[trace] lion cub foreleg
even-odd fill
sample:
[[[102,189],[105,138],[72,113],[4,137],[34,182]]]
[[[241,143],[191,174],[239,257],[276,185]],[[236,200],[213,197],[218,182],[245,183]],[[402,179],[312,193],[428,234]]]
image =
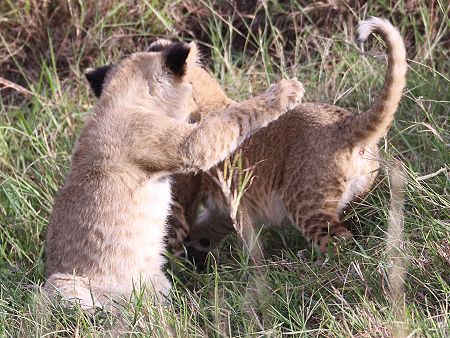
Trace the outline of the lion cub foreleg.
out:
[[[265,92],[258,96],[240,103],[233,104],[227,108],[220,114],[216,114],[197,124],[190,124],[176,121],[165,127],[158,126],[157,131],[153,120],[143,117],[132,122],[136,124],[135,142],[129,147],[130,153],[142,166],[152,168],[160,171],[177,172],[195,172],[201,170],[207,170],[225,158],[231,153],[252,133],[268,124],[300,103],[304,93],[303,85],[296,80],[281,80],[280,82],[272,86]],[[155,161],[155,132],[158,133],[158,145],[164,145],[164,152],[159,153],[160,161]]]

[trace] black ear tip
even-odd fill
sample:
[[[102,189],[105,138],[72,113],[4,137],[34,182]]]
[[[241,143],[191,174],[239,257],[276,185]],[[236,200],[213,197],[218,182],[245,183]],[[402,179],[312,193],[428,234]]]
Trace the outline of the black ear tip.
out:
[[[105,75],[105,77],[107,73],[112,67],[112,65],[110,63],[109,65],[105,65],[95,68],[89,68],[85,71],[85,75],[88,80],[97,78],[97,77]]]
[[[167,48],[175,42],[174,40],[171,40],[163,38],[158,38],[151,42],[149,46],[146,51],[149,52],[160,52]]]
[[[182,42],[175,42],[163,50],[165,61],[165,65],[176,75],[183,76],[186,72],[186,61],[188,56],[190,52],[190,48],[189,44]]]
[[[166,47],[161,44],[157,42],[156,43],[152,43],[147,49],[146,51],[149,52],[160,52]]]
[[[113,66],[111,65],[106,65],[96,68],[90,68],[85,71],[85,76],[88,81],[90,86],[94,93],[95,97],[100,97],[103,90],[103,86],[105,81],[105,79],[108,73]]]
[[[162,38],[156,38],[151,42],[149,46],[146,50],[146,52],[162,52],[162,51],[167,49],[173,45],[175,44],[182,43],[181,41],[176,39]]]

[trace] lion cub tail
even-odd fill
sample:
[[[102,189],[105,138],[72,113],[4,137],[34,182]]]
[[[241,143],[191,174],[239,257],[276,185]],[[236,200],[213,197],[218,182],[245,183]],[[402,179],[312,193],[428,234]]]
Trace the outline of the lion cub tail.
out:
[[[373,17],[368,20],[360,22],[358,29],[358,42],[362,43],[368,38],[371,33],[379,33],[387,46],[388,64],[384,84],[379,95],[370,109],[363,113],[353,116],[347,120],[345,128],[349,131],[350,141],[352,143],[374,144],[382,137],[389,127],[393,120],[394,115],[398,107],[406,81],[406,73],[407,67],[405,46],[402,38],[399,32],[388,20],[375,17]]]

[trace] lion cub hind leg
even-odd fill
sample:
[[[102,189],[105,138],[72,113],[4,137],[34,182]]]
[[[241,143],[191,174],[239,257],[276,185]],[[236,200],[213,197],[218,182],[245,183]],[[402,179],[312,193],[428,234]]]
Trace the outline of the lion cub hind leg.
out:
[[[55,273],[48,278],[43,288],[44,295],[51,301],[57,296],[61,297],[64,306],[78,306],[89,313],[94,313],[96,309],[100,309],[114,311],[117,307],[117,305],[124,304],[130,299],[124,298],[124,295],[129,294],[132,298],[144,296],[147,299],[156,300],[160,303],[166,302],[169,297],[170,283],[164,274],[153,276],[152,280],[148,281],[135,281],[131,291],[127,293],[115,292],[92,284],[87,278],[65,273]]]
[[[333,194],[327,194],[313,193],[307,189],[305,197],[300,194],[290,194],[291,198],[285,198],[287,215],[290,221],[301,231],[305,238],[324,254],[328,253],[329,244],[340,237],[348,240],[352,238],[351,232],[347,229],[346,225],[340,222],[337,210],[339,198],[332,198]],[[297,196],[294,198],[291,196]]]
[[[301,222],[301,226],[300,227],[306,238],[311,242],[319,249],[321,253],[326,254],[328,253],[330,243],[331,243],[339,239],[350,240],[353,236],[344,223],[339,222],[338,216],[335,210],[319,209],[309,215],[305,216]]]
[[[70,305],[74,305],[78,304],[83,310],[93,311],[97,308],[102,308],[106,305],[93,295],[92,287],[86,278],[74,275],[62,273],[55,273],[50,276],[44,286],[43,290],[47,297],[51,300],[57,295],[61,296],[63,303]]]

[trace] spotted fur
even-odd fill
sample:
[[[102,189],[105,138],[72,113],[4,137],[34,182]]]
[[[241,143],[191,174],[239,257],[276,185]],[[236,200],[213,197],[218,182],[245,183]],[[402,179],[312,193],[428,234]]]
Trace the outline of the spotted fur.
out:
[[[306,239],[323,252],[327,252],[331,240],[336,237],[351,238],[351,234],[341,221],[342,213],[350,202],[365,195],[372,187],[379,168],[377,142],[388,130],[398,106],[405,84],[406,62],[404,43],[398,31],[385,19],[373,18],[361,23],[358,30],[360,40],[364,41],[373,32],[380,34],[387,46],[388,64],[385,82],[374,104],[365,112],[355,115],[340,107],[319,103],[304,103],[265,128],[257,132],[240,147],[242,155],[248,166],[254,166],[255,179],[241,200],[240,209],[242,215],[241,226],[293,224],[299,229]],[[233,231],[229,206],[221,189],[207,173],[198,176],[177,175],[174,186],[176,198],[181,205],[187,206],[186,212],[191,229],[184,242],[188,254],[200,261],[228,234]],[[211,98],[225,95],[215,87],[209,92],[194,76],[191,80],[194,89],[194,98],[201,111],[203,106],[210,106],[208,97],[196,98],[195,92],[207,92]],[[185,190],[192,180],[200,181],[188,195]],[[203,206],[199,212],[198,199]]]

